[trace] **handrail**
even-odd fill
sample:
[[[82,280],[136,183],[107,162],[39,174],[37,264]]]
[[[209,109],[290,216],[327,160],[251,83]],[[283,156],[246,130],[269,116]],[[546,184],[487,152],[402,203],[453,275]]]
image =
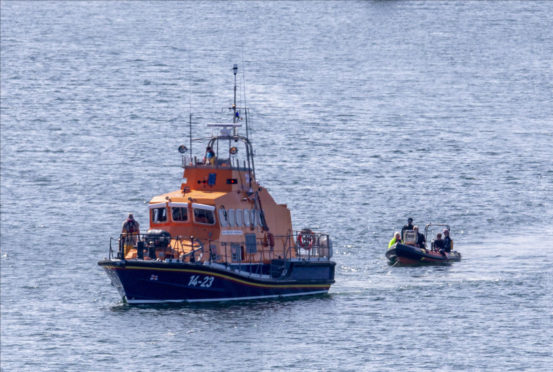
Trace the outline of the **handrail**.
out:
[[[249,266],[251,273],[259,274],[260,269],[257,264],[278,259],[289,261],[294,259],[307,260],[329,260],[332,256],[332,245],[328,234],[301,231],[273,237],[274,241],[282,245],[282,252],[275,256],[275,245],[271,245],[271,241],[266,238],[256,238],[254,250],[249,251],[246,242],[232,244],[210,240],[203,240],[193,237],[179,236],[171,237],[167,234],[158,235],[149,233],[128,235],[122,234],[117,238],[110,237],[109,250],[108,255],[109,259],[124,259],[163,260],[168,259],[194,263],[214,262],[229,265],[236,264]],[[118,250],[114,250],[114,241],[117,241]],[[228,249],[238,249],[240,251],[232,252]]]

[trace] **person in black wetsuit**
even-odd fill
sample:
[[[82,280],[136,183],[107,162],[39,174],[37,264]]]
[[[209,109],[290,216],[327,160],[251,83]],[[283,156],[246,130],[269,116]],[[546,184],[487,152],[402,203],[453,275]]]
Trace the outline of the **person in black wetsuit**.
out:
[[[414,226],[413,225],[413,218],[408,218],[407,223],[407,225],[404,225],[401,231],[401,239],[404,239],[404,231],[409,230],[413,230]]]
[[[443,246],[444,251],[450,253],[453,247],[453,242],[449,235],[449,230],[445,229],[444,228],[443,233],[444,233]]]
[[[424,234],[420,233],[418,227],[419,226],[414,226],[413,229],[417,234],[417,238],[416,243],[417,247],[422,248],[426,248],[426,240]]]

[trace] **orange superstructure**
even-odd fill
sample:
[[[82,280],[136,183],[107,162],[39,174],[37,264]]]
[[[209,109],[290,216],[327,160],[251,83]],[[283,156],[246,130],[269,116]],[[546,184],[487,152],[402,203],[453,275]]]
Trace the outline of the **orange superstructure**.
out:
[[[291,252],[286,252],[294,242],[290,238],[293,234],[290,212],[286,205],[277,204],[265,188],[261,187],[255,179],[253,168],[247,166],[247,159],[242,159],[238,156],[241,152],[237,145],[241,144],[247,154],[251,154],[251,145],[248,139],[239,135],[230,136],[226,135],[212,138],[210,142],[219,150],[213,163],[184,156],[184,180],[180,189],[154,197],[149,204],[150,228],[165,230],[174,238],[187,239],[193,237],[202,241],[209,241],[212,259],[234,256],[248,262],[262,261],[267,262],[274,258],[289,256]],[[224,144],[231,146],[222,150]],[[227,152],[227,158],[222,152]],[[221,124],[224,131],[226,126]]]

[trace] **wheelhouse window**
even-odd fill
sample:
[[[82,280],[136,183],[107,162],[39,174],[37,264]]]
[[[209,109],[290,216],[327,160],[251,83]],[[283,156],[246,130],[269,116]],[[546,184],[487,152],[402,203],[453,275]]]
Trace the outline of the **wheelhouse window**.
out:
[[[155,205],[150,205],[150,218],[152,223],[157,223],[157,224],[166,222],[167,220],[167,209],[165,204],[153,204]]]
[[[257,224],[257,226],[262,227],[261,219],[261,215],[259,210],[255,209],[253,213],[255,217],[255,221],[254,225]]]
[[[256,224],[256,218],[255,209],[253,209],[249,212],[251,212],[251,223],[255,228]]]
[[[229,224],[232,228],[233,227],[236,225],[235,216],[235,210],[233,209],[229,209],[228,212],[228,216]]]
[[[173,207],[172,210],[172,217],[173,221],[175,221],[182,222],[187,221],[188,217],[187,214],[187,210],[186,208],[178,207]]]
[[[192,204],[194,216],[194,222],[200,224],[212,225],[215,224],[215,213],[214,215],[215,207],[213,206],[193,203],[195,204]]]
[[[187,222],[188,220],[188,204],[186,203],[168,203],[171,208],[171,216],[173,221],[178,222]]]
[[[251,210],[249,209],[244,209],[244,225],[246,226],[250,226],[251,222]]]
[[[242,226],[243,218],[243,213],[242,209],[237,209],[236,212],[236,224],[238,227]]]
[[[225,208],[221,208],[218,210],[219,216],[219,220],[222,227],[226,227],[230,225],[229,224],[228,214]]]

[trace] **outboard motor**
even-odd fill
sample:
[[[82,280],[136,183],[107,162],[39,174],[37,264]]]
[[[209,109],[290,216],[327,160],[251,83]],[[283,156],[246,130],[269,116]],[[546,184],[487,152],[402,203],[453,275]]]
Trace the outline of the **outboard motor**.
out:
[[[147,233],[144,238],[146,247],[148,248],[149,256],[150,258],[155,259],[156,257],[156,249],[165,250],[168,246],[170,242],[171,238],[170,233],[164,230],[156,229],[150,229]]]

